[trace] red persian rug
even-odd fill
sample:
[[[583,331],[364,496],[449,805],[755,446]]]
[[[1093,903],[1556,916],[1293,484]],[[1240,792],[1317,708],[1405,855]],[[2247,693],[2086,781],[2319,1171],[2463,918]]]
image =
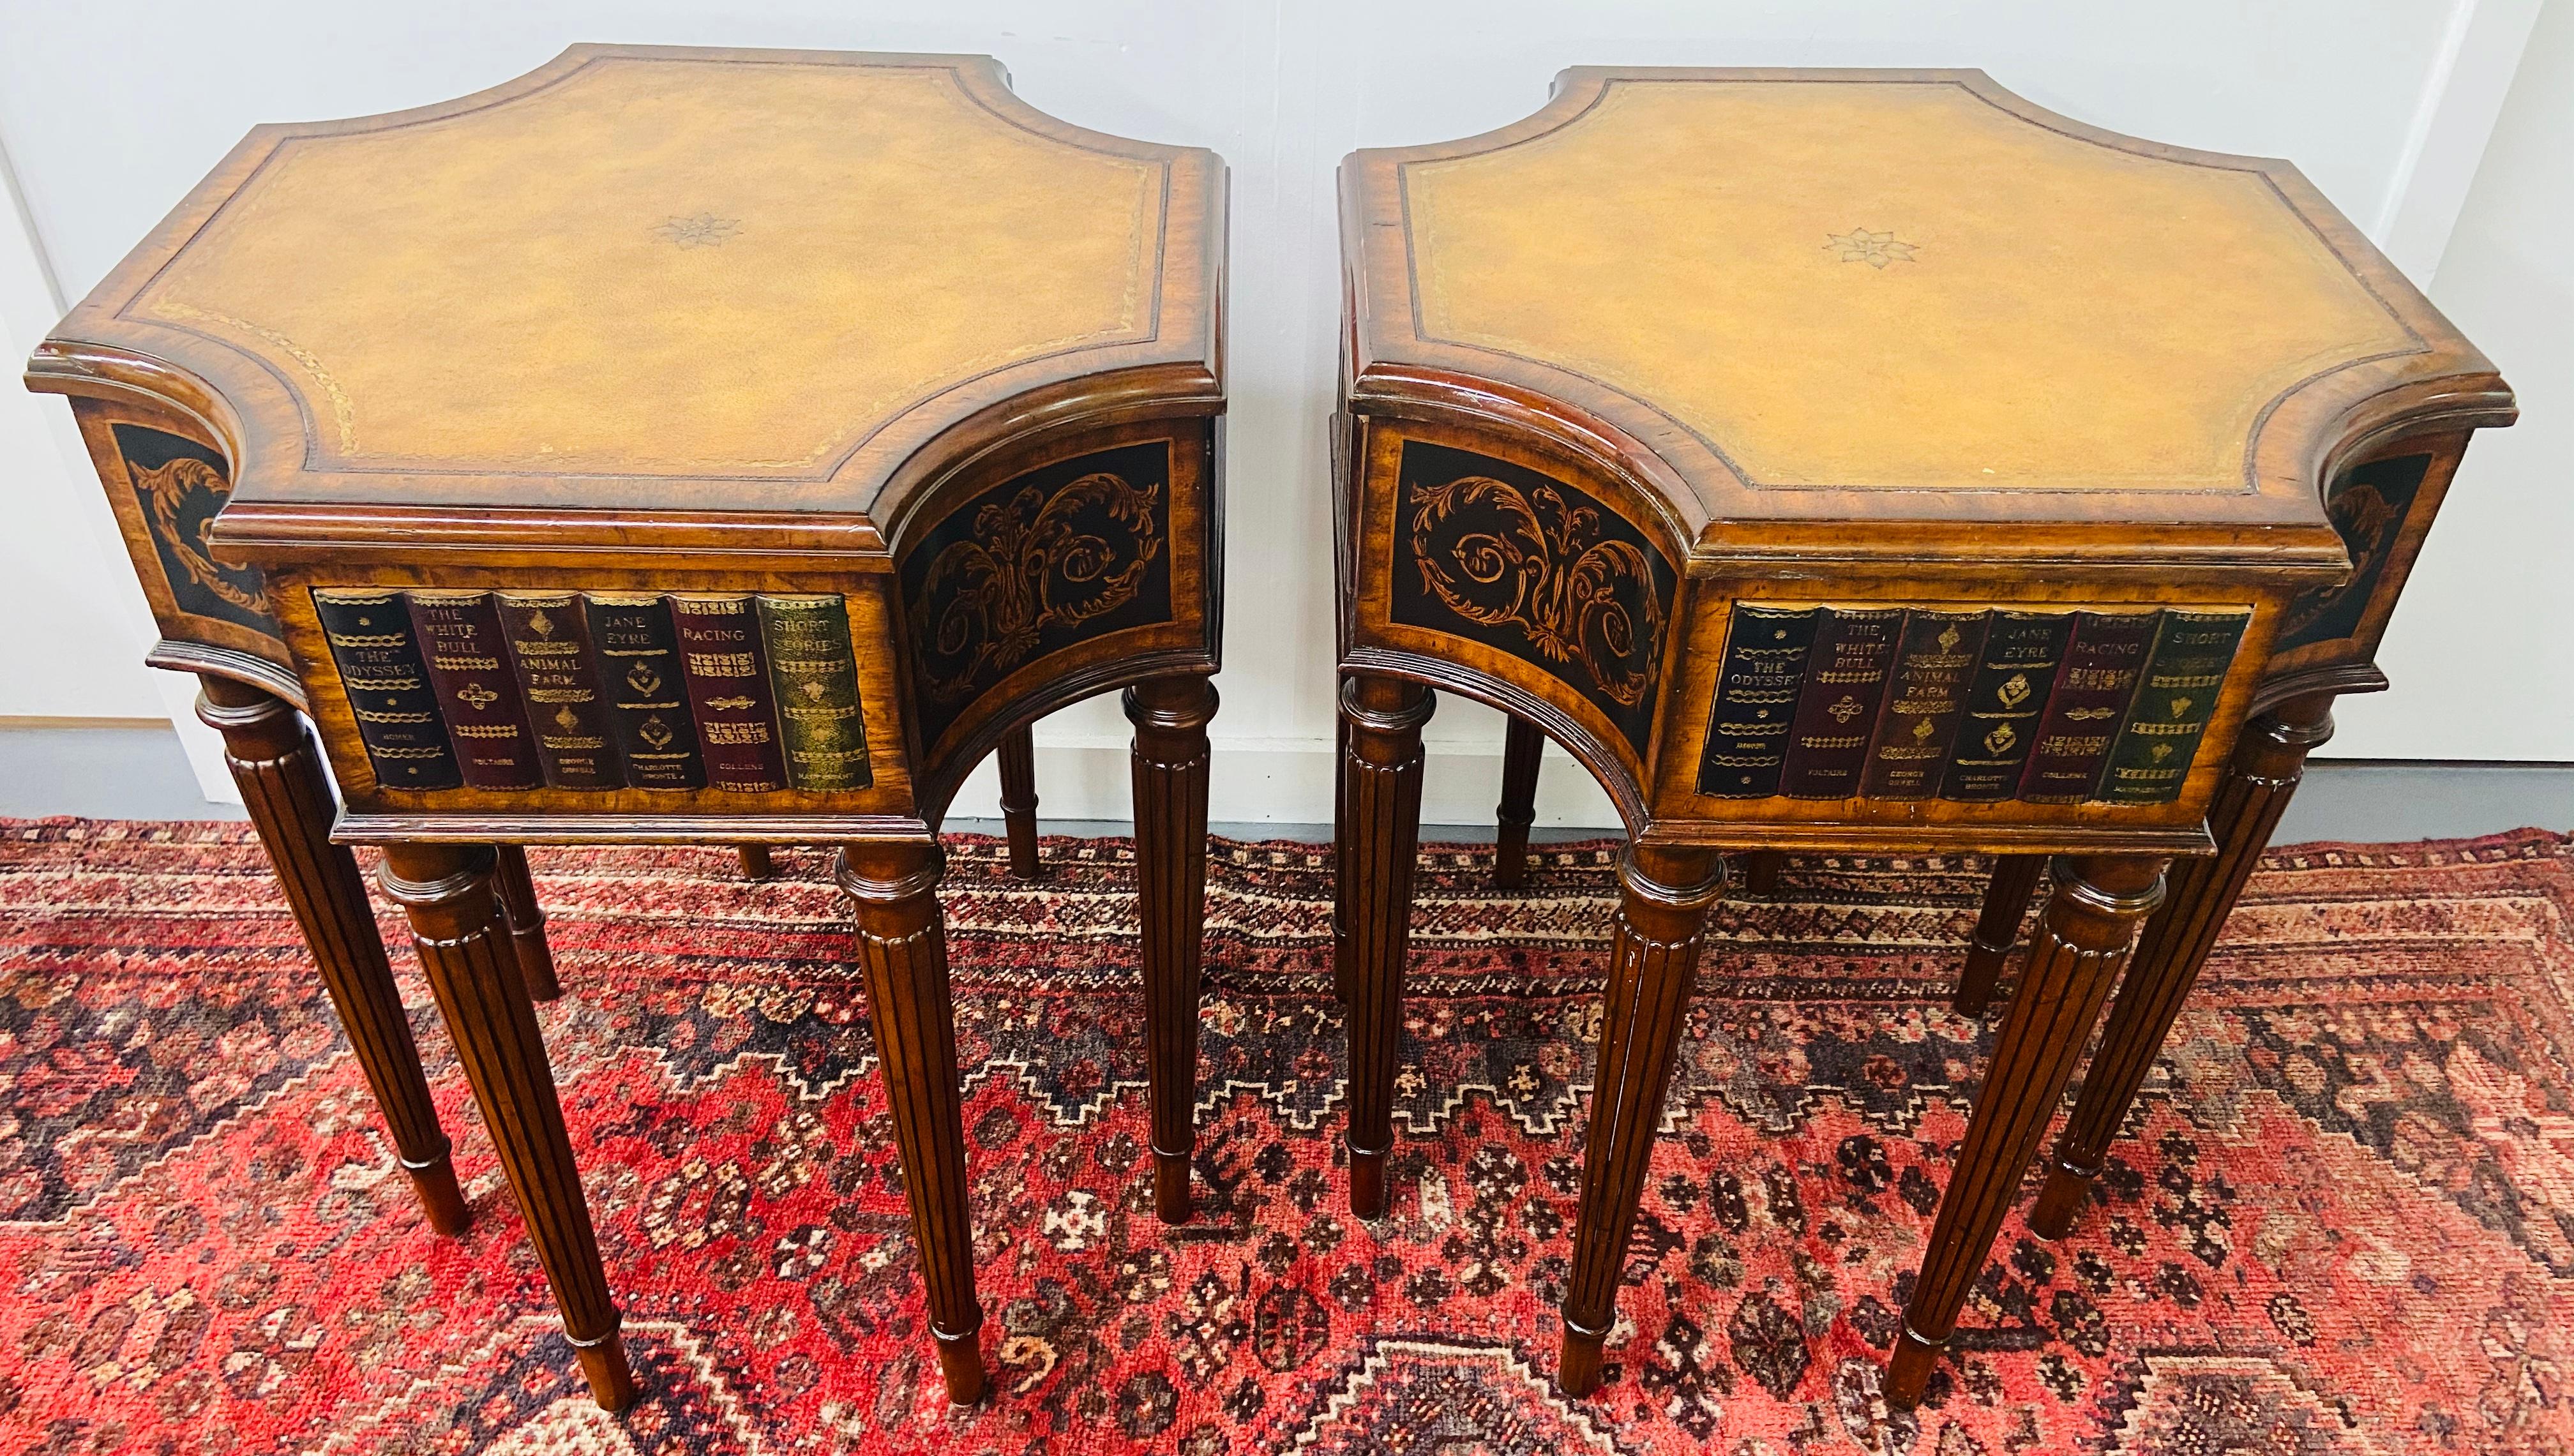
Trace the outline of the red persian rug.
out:
[[[535,851],[569,995],[543,1012],[644,1398],[621,1417],[591,1407],[444,1037],[415,980],[406,985],[479,1222],[460,1240],[424,1228],[255,846],[232,825],[51,821],[0,825],[0,1442],[5,1452],[1213,1452],[2237,1453],[2540,1452],[2574,1443],[2574,1033],[2568,840],[2538,831],[2414,846],[2309,845],[2275,854],[2252,886],[2091,1209],[2068,1240],[2043,1244],[2011,1221],[1924,1408],[1890,1415],[1877,1379],[1989,1035],[1943,1003],[1980,882],[1971,861],[1800,861],[1774,901],[1724,905],[1631,1259],[1606,1391],[1573,1403],[1551,1381],[1612,879],[1608,845],[1556,847],[1526,895],[1490,895],[1479,853],[1425,852],[1394,1214],[1372,1225],[1348,1217],[1338,1156],[1342,1039],[1327,981],[1327,859],[1307,846],[1219,842],[1211,874],[1198,1223],[1167,1230],[1150,1216],[1127,844],[1049,840],[1050,881],[1012,882],[989,841],[958,841],[948,882],[992,1396],[964,1411],[939,1396],[864,1010],[819,852],[781,852],[782,880],[748,885],[708,849]]]

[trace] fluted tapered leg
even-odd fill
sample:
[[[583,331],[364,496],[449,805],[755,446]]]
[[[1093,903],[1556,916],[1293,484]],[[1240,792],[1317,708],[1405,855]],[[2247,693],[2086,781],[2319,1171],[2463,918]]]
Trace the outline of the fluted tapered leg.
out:
[[[755,881],[765,880],[773,876],[774,868],[769,846],[758,844],[742,844],[736,846],[738,866],[744,878]]]
[[[1776,893],[1780,874],[1787,855],[1778,851],[1750,851],[1743,856],[1744,889],[1749,893],[1766,897]]]
[[[638,1394],[619,1336],[621,1317],[610,1291],[538,1023],[502,921],[493,882],[496,855],[489,845],[416,842],[388,845],[382,885],[408,912],[418,951],[550,1284],[596,1401],[605,1409],[622,1411]]]
[[[425,1216],[436,1232],[460,1233],[471,1217],[453,1169],[449,1140],[439,1123],[412,1029],[389,965],[360,871],[350,850],[329,840],[336,806],[318,746],[293,707],[265,692],[209,674],[203,677],[198,716],[225,738],[227,763],[372,1091]]]
[[[2332,735],[2331,695],[2317,694],[2290,700],[2254,719],[2241,733],[2227,773],[2210,806],[2209,827],[2219,846],[2215,856],[2184,861],[2173,869],[2169,896],[2140,934],[2073,1111],[2060,1135],[2029,1224],[2041,1237],[2058,1238],[2068,1230],[2203,964],[2299,782],[2307,755]]]
[[[1496,888],[1513,889],[1524,884],[1529,833],[1535,814],[1534,801],[1545,739],[1540,729],[1525,721],[1514,717],[1507,719],[1500,801],[1497,807],[1497,829],[1493,881]]]
[[[513,844],[496,845],[495,880],[511,942],[522,977],[533,1000],[551,1001],[563,994],[545,928],[545,919],[537,895],[524,847]]]
[[[1562,1310],[1560,1381],[1570,1395],[1588,1394],[1599,1382],[1604,1340],[1615,1321],[1614,1301],[1687,1011],[1709,910],[1724,886],[1722,861],[1710,851],[1633,845],[1621,865],[1622,894],[1609,970],[1596,1081],[1588,1128],[1573,1260]]]
[[[2044,864],[2043,855],[2004,855],[1997,857],[1977,921],[1971,936],[1951,1004],[1960,1014],[1980,1017],[1989,1005],[2000,971],[2017,939],[2019,929]]]
[[[1148,1079],[1157,1215],[1166,1223],[1184,1223],[1191,1215],[1190,1161],[1193,1143],[1207,836],[1209,750],[1206,728],[1217,706],[1217,693],[1204,677],[1150,679],[1127,689],[1122,702],[1134,728],[1132,766],[1142,968],[1147,1003]]]
[[[1343,801],[1337,848],[1340,897],[1340,977],[1347,1009],[1349,1080],[1348,1147],[1352,1212],[1365,1219],[1380,1216],[1386,1207],[1385,1167],[1392,1143],[1392,1104],[1402,1042],[1402,999],[1422,788],[1421,728],[1435,708],[1429,689],[1392,677],[1350,676],[1341,685],[1345,736]]]
[[[941,911],[935,891],[945,864],[936,844],[924,842],[852,842],[841,850],[837,880],[854,904],[857,939],[882,1077],[894,1125],[936,1350],[950,1400],[960,1406],[980,1399],[985,1383],[978,1341],[982,1315],[975,1293],[971,1211],[967,1196],[960,1090]]]
[[[1332,970],[1334,994],[1346,1007],[1348,999],[1346,977],[1349,955],[1345,922],[1347,853],[1336,851],[1334,858],[1334,892],[1331,923],[1333,946]],[[1333,756],[1334,778],[1334,836],[1336,848],[1345,846],[1344,827],[1347,820],[1347,784],[1348,719],[1335,712],[1336,740]]]
[[[1020,879],[1035,879],[1041,875],[1036,813],[1038,801],[1034,774],[1032,728],[1026,724],[1011,729],[1000,741],[997,752],[1000,787],[999,802],[1003,813],[1012,873]]]
[[[2054,861],[2054,885],[2000,1029],[1928,1244],[1924,1264],[1905,1317],[1884,1390],[1889,1403],[1905,1409],[1915,1405],[1979,1273],[2036,1145],[2082,1052],[2105,995],[2132,946],[2139,923],[2162,898],[2164,856],[2061,856]]]

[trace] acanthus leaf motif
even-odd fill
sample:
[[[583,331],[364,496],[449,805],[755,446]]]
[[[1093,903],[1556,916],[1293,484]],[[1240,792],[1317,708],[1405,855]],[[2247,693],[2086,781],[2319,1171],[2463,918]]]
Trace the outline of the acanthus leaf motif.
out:
[[[134,484],[149,503],[153,529],[190,580],[234,608],[265,617],[274,616],[256,570],[223,568],[212,559],[209,535],[214,518],[229,496],[230,484],[216,467],[198,459],[181,457],[149,470],[131,469]]]
[[[924,685],[942,704],[961,701],[1036,654],[1046,630],[1068,628],[1115,612],[1135,597],[1163,546],[1155,515],[1160,485],[1138,488],[1114,473],[1094,471],[1049,492],[1033,485],[977,511],[971,538],[949,544],[932,562],[913,607],[912,627],[925,659]]]
[[[1543,485],[1530,492],[1489,476],[1463,476],[1435,486],[1414,485],[1409,533],[1410,554],[1427,590],[1454,614],[1478,625],[1517,627],[1544,662],[1580,668],[1602,694],[1624,707],[1637,706],[1652,688],[1663,631],[1663,608],[1646,554],[1630,541],[1601,538],[1601,513],[1592,506],[1569,506],[1559,492]]]

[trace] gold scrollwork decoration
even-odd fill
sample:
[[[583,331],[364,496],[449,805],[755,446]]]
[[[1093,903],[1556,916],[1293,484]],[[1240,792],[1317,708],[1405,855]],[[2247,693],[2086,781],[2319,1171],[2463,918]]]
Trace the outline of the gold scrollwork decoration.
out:
[[[922,684],[933,699],[945,705],[962,701],[1039,652],[1043,636],[1112,614],[1134,599],[1164,546],[1155,514],[1160,486],[1138,488],[1114,473],[1095,471],[1048,492],[1034,485],[977,510],[970,538],[949,544],[933,559],[913,607],[913,629],[923,657]]]
[[[1652,689],[1664,625],[1664,610],[1647,555],[1630,541],[1600,539],[1600,511],[1590,506],[1569,506],[1558,491],[1543,486],[1530,493],[1491,477],[1469,476],[1415,489],[1409,532],[1410,553],[1427,589],[1454,614],[1479,625],[1517,627],[1549,664],[1580,666],[1601,694],[1626,708],[1639,704]]]
[[[182,457],[150,470],[132,470],[133,481],[149,503],[154,531],[191,581],[237,609],[266,617],[274,615],[262,589],[239,585],[211,560],[208,532],[231,487],[219,470],[204,461]],[[202,490],[214,499],[194,520],[193,527],[187,524],[192,495]]]

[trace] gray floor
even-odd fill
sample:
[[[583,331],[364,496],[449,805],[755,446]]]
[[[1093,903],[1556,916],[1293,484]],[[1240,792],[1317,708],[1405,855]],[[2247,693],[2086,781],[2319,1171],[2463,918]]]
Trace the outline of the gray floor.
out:
[[[2574,829],[2574,764],[2515,764],[2321,759],[2313,763],[2274,840],[2282,844],[2319,839],[2375,841],[2469,836],[2525,826]],[[202,798],[174,733],[164,726],[0,728],[0,816],[15,817],[241,818],[238,806],[211,804]],[[1234,837],[1324,840],[1331,835],[1326,823],[1218,823],[1214,830]],[[1424,826],[1424,838],[1472,840],[1491,836],[1491,825]],[[1119,822],[1045,821],[1046,832],[1123,833],[1128,827]],[[1587,838],[1601,830],[1541,830],[1540,839]],[[949,826],[961,831],[997,831],[998,824],[958,819]]]

